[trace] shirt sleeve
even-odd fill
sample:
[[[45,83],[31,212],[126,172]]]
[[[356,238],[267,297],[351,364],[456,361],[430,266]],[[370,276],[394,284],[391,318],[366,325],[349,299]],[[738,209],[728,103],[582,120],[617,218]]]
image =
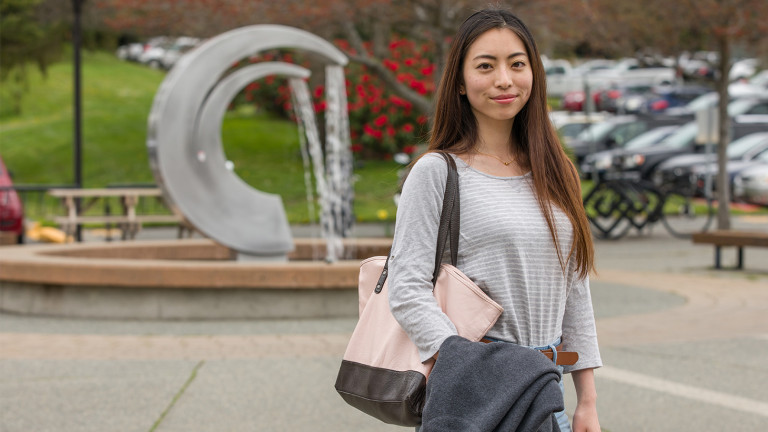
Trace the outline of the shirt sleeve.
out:
[[[580,278],[576,272],[575,259],[572,259],[569,268],[571,282],[568,291],[562,327],[563,350],[568,351],[576,351],[579,355],[579,359],[576,364],[569,366],[564,366],[564,372],[569,373],[577,370],[601,367],[602,363],[599,351],[594,315],[589,284],[589,277]]]
[[[457,333],[455,326],[439,307],[432,293],[433,288],[432,280],[439,222],[447,174],[447,165],[444,159],[436,154],[427,154],[414,164],[403,186],[398,206],[392,250],[390,255],[388,288],[390,305],[393,315],[417,347],[421,361],[426,361],[436,353],[444,340]]]

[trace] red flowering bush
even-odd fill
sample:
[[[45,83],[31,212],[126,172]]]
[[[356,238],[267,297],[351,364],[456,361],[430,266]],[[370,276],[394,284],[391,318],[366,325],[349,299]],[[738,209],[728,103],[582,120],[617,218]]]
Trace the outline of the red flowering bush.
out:
[[[412,103],[394,94],[377,76],[370,73],[366,67],[353,62],[345,69],[351,140],[351,150],[364,158],[390,157],[395,152],[414,153],[416,144],[425,140],[427,118],[425,114],[414,110]],[[383,65],[393,73],[399,81],[425,97],[430,97],[434,91],[434,79],[435,67],[428,55],[433,51],[429,45],[418,45],[406,39],[396,39],[389,44],[389,57],[382,60]],[[293,118],[290,93],[286,79],[281,77],[268,77],[263,80],[248,85],[236,99],[235,103],[253,103],[265,111],[289,118]],[[254,63],[264,61],[281,61],[301,64],[306,67],[307,62],[298,55],[285,52],[268,52],[244,61],[244,63]],[[322,116],[326,108],[324,85],[316,85],[312,90],[315,112],[319,115],[318,124],[323,125]],[[337,40],[336,45],[344,51],[354,52],[345,40]],[[370,49],[369,43],[365,49]]]
[[[396,95],[376,76],[370,73],[364,65],[352,64],[346,69],[347,81],[347,92],[352,142],[361,144],[358,148],[363,157],[386,157],[397,152],[413,153],[415,149],[414,145],[425,140],[427,116],[415,110],[410,102]],[[382,64],[397,76],[398,80],[420,94],[429,97],[434,91],[434,63],[427,55],[433,51],[429,45],[418,45],[406,39],[396,39],[389,44],[389,57],[382,60]],[[335,43],[343,50],[349,52],[353,51],[345,41],[340,40]]]
[[[273,115],[292,119],[293,115],[290,91],[287,78],[282,76],[268,76],[263,79],[250,83],[236,96],[231,105],[233,107],[242,104],[253,104],[259,109]],[[299,64],[304,67],[309,67],[309,61],[286,51],[278,50],[271,50],[243,60],[233,65],[232,70],[254,63],[269,62],[282,62]]]

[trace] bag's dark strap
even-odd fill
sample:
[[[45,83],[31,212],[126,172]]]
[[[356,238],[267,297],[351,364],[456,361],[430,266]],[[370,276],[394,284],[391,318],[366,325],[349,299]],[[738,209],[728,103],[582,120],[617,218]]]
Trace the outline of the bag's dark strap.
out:
[[[448,171],[444,196],[438,231],[437,244],[432,282],[435,283],[439,274],[443,255],[445,250],[446,242],[450,237],[450,252],[451,264],[455,266],[457,261],[458,242],[460,222],[460,205],[457,168],[453,157],[446,153],[440,153],[445,160],[448,166]]]
[[[450,252],[451,264],[455,266],[457,262],[457,257],[460,221],[460,206],[458,176],[457,168],[453,157],[447,153],[440,153],[445,160],[448,166],[448,172],[443,202],[438,229],[437,245],[435,259],[435,264],[432,282],[436,283],[439,274],[446,243],[450,238]],[[388,265],[391,253],[387,258],[382,272],[375,288],[375,293],[379,293],[382,289],[388,275]]]

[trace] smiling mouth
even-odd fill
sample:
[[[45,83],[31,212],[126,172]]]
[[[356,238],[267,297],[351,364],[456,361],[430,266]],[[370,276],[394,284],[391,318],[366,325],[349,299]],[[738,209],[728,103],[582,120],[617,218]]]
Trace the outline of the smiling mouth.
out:
[[[501,95],[493,97],[491,99],[497,102],[502,103],[509,103],[513,102],[516,98],[516,96],[514,95],[508,94],[506,95]]]

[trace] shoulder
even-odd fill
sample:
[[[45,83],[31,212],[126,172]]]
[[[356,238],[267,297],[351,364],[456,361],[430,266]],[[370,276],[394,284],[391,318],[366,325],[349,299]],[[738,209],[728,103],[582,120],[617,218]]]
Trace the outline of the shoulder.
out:
[[[430,152],[422,156],[411,166],[403,185],[403,195],[413,195],[436,194],[442,196],[445,186],[448,170],[448,166],[442,154]]]
[[[409,177],[413,176],[422,177],[431,177],[443,179],[447,176],[448,168],[446,161],[442,155],[434,152],[430,152],[425,154],[421,157],[412,165]]]

